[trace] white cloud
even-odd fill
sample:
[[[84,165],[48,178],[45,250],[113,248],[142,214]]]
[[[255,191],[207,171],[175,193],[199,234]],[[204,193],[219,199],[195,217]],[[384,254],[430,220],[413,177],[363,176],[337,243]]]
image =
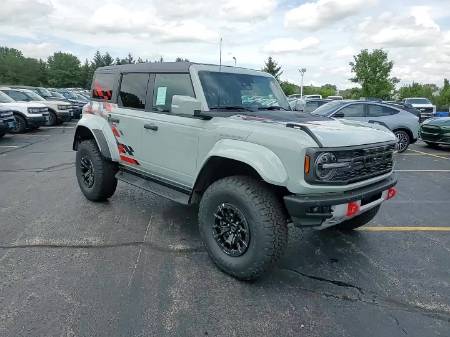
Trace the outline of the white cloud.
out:
[[[19,22],[28,24],[31,22],[38,21],[51,13],[53,9],[52,5],[49,1],[45,0],[2,0],[1,8],[0,13],[0,23],[4,23],[13,22],[19,23]]]
[[[320,40],[314,37],[309,37],[302,40],[298,40],[293,38],[280,38],[272,40],[269,43],[264,49],[265,52],[273,54],[294,53],[305,51],[312,51],[311,47],[312,48],[316,47],[320,44]]]
[[[265,19],[271,15],[277,4],[276,0],[244,0],[246,1],[238,0],[227,0],[222,4],[221,9],[221,15],[229,20],[233,21],[258,20]]]
[[[336,51],[336,57],[343,58],[347,58],[352,56],[355,55],[355,51],[353,47],[347,46],[343,48]]]
[[[355,14],[369,5],[375,3],[375,0],[319,0],[315,2],[308,2],[288,11],[285,15],[285,27],[292,28],[315,30],[328,26],[338,21]]]
[[[27,43],[15,44],[11,47],[21,50],[25,57],[31,57],[41,59],[45,59],[49,56],[53,54],[57,50],[62,50],[54,43],[43,42],[41,43]]]

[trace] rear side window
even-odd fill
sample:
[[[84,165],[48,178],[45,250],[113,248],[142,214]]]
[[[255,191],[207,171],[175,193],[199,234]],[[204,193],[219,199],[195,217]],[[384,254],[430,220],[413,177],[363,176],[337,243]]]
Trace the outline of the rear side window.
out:
[[[92,85],[92,98],[110,101],[112,98],[114,83],[114,74],[96,73]]]
[[[145,73],[131,73],[129,74],[125,74],[122,76],[121,87],[120,85],[118,104],[119,106],[137,109],[145,109],[146,100],[147,88],[150,75]]]
[[[397,110],[394,109],[389,107],[379,105],[369,104],[368,107],[368,117],[380,117],[392,115],[397,113]]]
[[[155,79],[154,87],[153,98],[152,110],[157,111],[166,112],[170,112],[171,109],[172,99],[174,95],[181,95],[195,97],[191,81],[189,74],[156,74]]]
[[[364,105],[362,104],[353,104],[348,106],[347,106],[338,111],[340,112],[338,113],[343,113],[344,115],[344,117],[364,117]]]

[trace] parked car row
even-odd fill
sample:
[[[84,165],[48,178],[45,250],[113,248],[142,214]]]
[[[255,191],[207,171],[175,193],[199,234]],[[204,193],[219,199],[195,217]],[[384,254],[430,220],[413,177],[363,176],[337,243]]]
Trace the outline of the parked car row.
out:
[[[3,123],[0,129],[1,137],[7,132],[16,133],[22,133],[45,125],[51,126],[70,121],[73,118],[80,118],[82,107],[90,100],[83,89],[49,89],[41,87],[19,86],[16,85],[12,86],[0,86],[0,110],[2,113],[12,114],[15,123]]]

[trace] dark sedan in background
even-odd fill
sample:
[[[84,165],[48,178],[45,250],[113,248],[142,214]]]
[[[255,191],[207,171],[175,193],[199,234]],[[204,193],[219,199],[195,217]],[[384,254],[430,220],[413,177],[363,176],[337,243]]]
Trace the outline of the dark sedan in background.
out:
[[[434,147],[441,145],[450,145],[450,117],[442,117],[436,118],[429,119],[423,122],[420,128],[420,136],[423,141],[428,145]]]

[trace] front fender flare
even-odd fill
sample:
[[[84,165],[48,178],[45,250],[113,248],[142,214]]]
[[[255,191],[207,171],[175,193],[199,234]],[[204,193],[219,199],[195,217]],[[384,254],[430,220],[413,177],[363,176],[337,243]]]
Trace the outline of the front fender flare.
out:
[[[119,163],[120,157],[116,139],[113,134],[112,130],[108,122],[103,118],[99,116],[93,115],[88,115],[79,120],[76,127],[73,148],[75,150],[75,144],[78,131],[82,128],[87,128],[92,134],[103,156],[106,158]]]
[[[253,143],[230,139],[222,139],[216,143],[209,153],[202,166],[205,164],[208,159],[214,156],[231,159],[242,162],[249,165],[268,183],[281,186],[285,185],[288,178],[286,170],[279,157],[269,149],[263,146]]]

